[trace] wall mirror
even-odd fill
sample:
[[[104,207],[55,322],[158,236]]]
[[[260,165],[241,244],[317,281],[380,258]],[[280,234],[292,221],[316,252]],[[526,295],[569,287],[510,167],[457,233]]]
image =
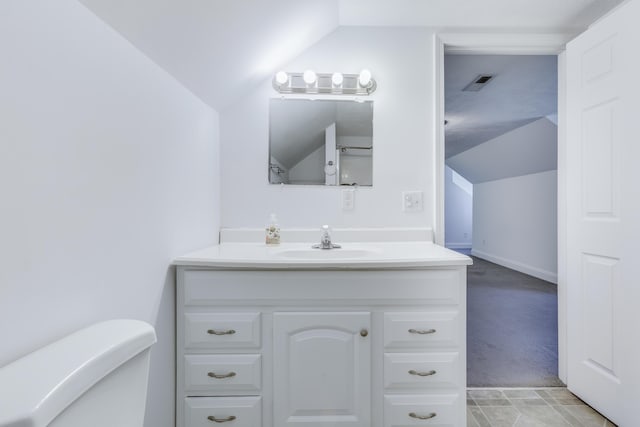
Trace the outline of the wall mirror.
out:
[[[269,182],[273,184],[348,185],[372,186],[373,126],[373,101],[338,100],[282,99],[270,99],[269,142],[269,163],[268,168]]]

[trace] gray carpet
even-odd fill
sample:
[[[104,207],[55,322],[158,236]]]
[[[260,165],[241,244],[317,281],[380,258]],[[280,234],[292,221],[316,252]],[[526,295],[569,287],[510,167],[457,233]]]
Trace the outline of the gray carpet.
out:
[[[557,375],[558,358],[557,353],[557,289],[556,285],[474,257],[474,264],[468,268],[468,292],[467,383],[469,387],[547,387],[563,385]]]

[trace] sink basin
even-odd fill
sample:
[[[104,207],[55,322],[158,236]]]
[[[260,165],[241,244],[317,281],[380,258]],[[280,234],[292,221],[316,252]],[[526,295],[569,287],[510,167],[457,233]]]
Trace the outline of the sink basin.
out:
[[[309,248],[307,249],[299,248],[301,249],[290,249],[277,252],[275,255],[279,257],[291,259],[323,260],[328,259],[356,259],[370,257],[377,254],[377,251],[360,248],[338,248],[326,250]]]

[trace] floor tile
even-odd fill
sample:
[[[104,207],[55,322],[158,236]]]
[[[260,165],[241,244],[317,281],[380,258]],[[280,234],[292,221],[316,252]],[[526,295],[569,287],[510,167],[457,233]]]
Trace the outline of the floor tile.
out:
[[[474,399],[478,407],[479,406],[510,406],[513,404],[507,399]]]
[[[600,427],[604,426],[605,418],[589,406],[585,405],[578,405],[574,406],[565,406],[568,412],[581,422],[583,427]]]
[[[548,402],[541,398],[534,398],[532,399],[509,399],[513,405],[518,406],[524,405],[541,406],[550,406]]]
[[[510,390],[506,389],[502,391],[506,397],[510,399],[529,398],[538,398],[539,396],[534,390],[530,389],[514,389]]]
[[[512,427],[517,420],[520,416],[520,412],[517,408],[513,407],[483,407],[482,411],[486,417],[492,427]]]
[[[480,426],[476,420],[470,408],[467,408],[467,427],[480,427]]]
[[[553,406],[553,409],[560,413],[563,417],[571,426],[576,427],[581,427],[582,425],[580,420],[579,420],[571,414],[568,410],[566,406]]]
[[[474,419],[479,427],[492,427],[491,425],[482,411],[479,407],[470,407],[472,408],[468,408],[474,418]]]
[[[538,389],[539,388],[493,389],[472,389],[467,391],[467,427],[618,427],[564,388]]]
[[[468,391],[468,396],[474,399],[496,399],[505,398],[505,396],[501,390],[489,389],[472,389]]]
[[[513,426],[515,427],[567,427],[571,425],[557,412],[550,407],[526,406],[521,406],[517,408],[521,411],[521,415]]]
[[[557,388],[550,388],[545,390],[546,394],[556,399],[571,399],[571,398],[575,399],[576,397],[569,391],[565,388],[564,387],[560,388],[561,387]]]
[[[555,398],[555,401],[560,405],[584,405],[584,402],[579,399],[575,397],[571,397],[573,398]]]

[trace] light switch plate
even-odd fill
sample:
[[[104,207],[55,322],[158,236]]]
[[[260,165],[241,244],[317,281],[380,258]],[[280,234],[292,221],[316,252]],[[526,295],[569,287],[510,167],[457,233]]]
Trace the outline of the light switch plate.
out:
[[[403,212],[418,212],[423,211],[423,191],[406,191],[402,193],[403,207]]]
[[[355,190],[351,189],[344,189],[346,190],[342,190],[342,209],[345,211],[349,211],[354,209],[355,203]]]

